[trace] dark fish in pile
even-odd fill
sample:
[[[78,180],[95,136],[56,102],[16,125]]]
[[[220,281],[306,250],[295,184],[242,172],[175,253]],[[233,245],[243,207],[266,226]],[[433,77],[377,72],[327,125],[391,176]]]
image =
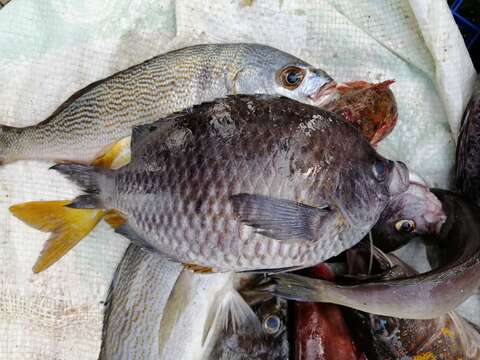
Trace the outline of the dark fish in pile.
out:
[[[315,301],[332,303],[342,305],[374,314],[409,319],[431,319],[439,317],[451,311],[470,297],[480,284],[480,278],[477,274],[480,270],[480,210],[459,196],[445,190],[433,190],[434,194],[442,203],[447,219],[443,225],[440,234],[433,237],[437,243],[443,243],[462,244],[450,248],[449,261],[440,267],[421,274],[388,280],[373,281],[356,285],[341,285],[326,281],[308,278],[291,274],[281,274],[273,276],[277,284],[273,292],[281,296],[299,301]]]
[[[333,113],[283,97],[255,96],[244,95],[217,100],[165,118],[154,124],[136,128],[133,134],[131,163],[117,170],[74,164],[58,164],[54,168],[81,186],[87,194],[79,197],[70,205],[82,215],[80,224],[61,218],[62,214],[42,208],[35,212],[28,206],[16,205],[10,208],[15,215],[41,229],[53,232],[33,270],[42,271],[72,247],[79,238],[68,233],[91,227],[97,221],[96,214],[108,211],[107,219],[119,232],[138,244],[159,252],[176,261],[209,268],[214,271],[236,271],[304,267],[316,264],[338,254],[361,240],[376,222],[391,197],[405,191],[408,186],[408,170],[403,163],[390,161],[378,155],[357,130]]]
[[[293,319],[293,359],[298,360],[366,360],[364,356],[358,349],[351,336],[351,331],[344,319],[341,307],[333,304],[308,302],[293,302],[293,310],[291,316]],[[335,273],[330,264],[323,263],[313,267],[302,271],[303,275],[333,281],[335,276]]]
[[[477,78],[472,96],[468,104],[462,119],[458,138],[456,156],[456,165],[455,180],[457,190],[470,200],[480,206],[480,78]]]
[[[268,94],[286,96],[308,104],[321,105],[329,100],[335,83],[330,76],[323,71],[293,56],[268,46],[256,44],[207,44],[188,47],[163,54],[91,84],[73,95],[50,116],[37,125],[21,128],[0,126],[0,163],[26,159],[56,160],[88,163],[105,152],[110,153],[98,163],[108,166],[122,146],[111,147],[113,143],[130,136],[133,126],[151,123],[162,117],[196,104],[233,94]]]
[[[372,237],[374,245],[378,247],[385,252],[390,252],[399,248],[407,243],[414,238],[420,236],[439,234],[442,226],[446,219],[446,215],[442,207],[440,200],[431,192],[426,183],[421,177],[410,171],[410,184],[408,189],[404,193],[394,196],[382,213],[379,220],[372,229]]]
[[[344,308],[344,313],[357,344],[365,353],[369,360],[398,359],[431,360],[441,360],[476,359],[480,358],[480,336],[477,329],[467,321],[452,311],[432,320],[415,320],[381,316],[347,308]],[[387,255],[374,250],[375,265],[379,274],[387,274],[385,278],[416,276],[416,272],[394,255]],[[358,264],[366,264],[370,255],[369,247],[363,247],[362,251],[355,251],[356,271],[367,275],[368,267],[359,268]],[[364,257],[360,261],[357,257]]]

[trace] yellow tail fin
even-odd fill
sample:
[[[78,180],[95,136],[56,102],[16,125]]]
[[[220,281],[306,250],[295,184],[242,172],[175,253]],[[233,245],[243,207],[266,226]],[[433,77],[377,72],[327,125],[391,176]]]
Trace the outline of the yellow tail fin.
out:
[[[52,233],[50,238],[48,239],[33,268],[33,273],[38,273],[46,269],[57,261],[62,257],[90,232],[95,227],[105,214],[107,210],[97,209],[76,209],[65,207],[72,202],[71,201],[46,201],[30,202],[14,205],[10,207],[10,211],[19,219],[29,225],[39,230]]]

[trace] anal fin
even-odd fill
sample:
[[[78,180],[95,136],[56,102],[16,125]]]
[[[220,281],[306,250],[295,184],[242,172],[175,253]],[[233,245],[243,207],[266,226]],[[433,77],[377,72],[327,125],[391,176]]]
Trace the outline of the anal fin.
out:
[[[117,169],[129,163],[131,158],[130,145],[131,141],[131,137],[127,137],[110,146],[105,152],[92,162],[92,165],[112,169]]]

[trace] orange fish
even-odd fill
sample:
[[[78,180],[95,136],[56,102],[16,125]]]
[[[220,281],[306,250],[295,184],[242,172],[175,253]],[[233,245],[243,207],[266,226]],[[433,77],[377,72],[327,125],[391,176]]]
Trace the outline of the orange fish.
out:
[[[378,83],[370,83],[360,80],[338,84],[335,88],[340,95],[338,99],[326,105],[325,108],[338,114],[343,116],[347,121],[359,129],[370,143],[374,145],[390,134],[396,124],[398,115],[395,97],[389,87],[395,80],[388,80]]]

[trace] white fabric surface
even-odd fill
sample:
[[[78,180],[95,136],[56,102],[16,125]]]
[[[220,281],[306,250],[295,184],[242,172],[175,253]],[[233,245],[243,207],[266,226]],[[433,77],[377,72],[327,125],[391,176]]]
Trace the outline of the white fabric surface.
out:
[[[324,69],[339,81],[359,79],[377,81],[393,78],[397,81],[392,87],[398,101],[399,119],[397,127],[381,146],[381,151],[392,158],[403,160],[435,186],[448,187],[453,163],[455,137],[461,113],[470,93],[475,74],[460,34],[444,0],[233,0],[229,1],[207,0],[14,0],[0,10],[0,123],[21,126],[37,123],[45,118],[75,91],[94,81],[167,50],[200,42],[258,42],[278,47]],[[0,167],[0,359],[96,359],[101,339],[103,302],[113,272],[128,242],[103,224],[61,261],[42,274],[32,275],[31,268],[47,236],[22,224],[8,213],[8,205],[24,201],[70,198],[78,191],[59,175],[46,170],[50,164],[39,162],[19,162]]]

